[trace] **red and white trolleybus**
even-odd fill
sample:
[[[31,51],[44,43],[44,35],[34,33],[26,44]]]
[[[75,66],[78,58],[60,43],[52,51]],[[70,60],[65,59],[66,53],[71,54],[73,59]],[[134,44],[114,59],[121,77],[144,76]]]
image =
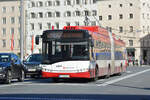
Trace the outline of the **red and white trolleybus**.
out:
[[[48,30],[44,31],[42,35],[36,37],[36,44],[39,44],[39,37],[42,38],[42,49],[43,61],[41,65],[42,69],[42,77],[47,78],[52,78],[55,80],[61,78],[81,78],[92,79],[96,80],[101,76],[108,76],[126,71],[126,65],[127,67],[126,60],[125,43],[121,40],[116,38],[114,34],[109,32],[105,29],[97,26],[66,26],[61,30]]]

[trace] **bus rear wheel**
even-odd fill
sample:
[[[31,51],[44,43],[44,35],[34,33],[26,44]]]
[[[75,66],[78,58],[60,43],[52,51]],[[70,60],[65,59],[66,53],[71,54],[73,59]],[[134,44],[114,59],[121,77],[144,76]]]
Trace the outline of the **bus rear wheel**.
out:
[[[109,78],[111,74],[111,70],[109,66],[108,71],[106,77],[107,78]]]

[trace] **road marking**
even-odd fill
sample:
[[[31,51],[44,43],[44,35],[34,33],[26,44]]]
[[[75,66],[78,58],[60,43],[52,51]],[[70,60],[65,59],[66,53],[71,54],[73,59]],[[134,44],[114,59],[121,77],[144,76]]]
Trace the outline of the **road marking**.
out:
[[[146,70],[132,74],[126,76],[116,79],[109,81],[106,82],[102,84],[96,86],[106,86],[120,81],[125,79],[130,78],[134,76],[136,76],[146,72],[150,71],[150,69],[148,69]]]
[[[126,73],[133,73],[130,71],[126,71]]]

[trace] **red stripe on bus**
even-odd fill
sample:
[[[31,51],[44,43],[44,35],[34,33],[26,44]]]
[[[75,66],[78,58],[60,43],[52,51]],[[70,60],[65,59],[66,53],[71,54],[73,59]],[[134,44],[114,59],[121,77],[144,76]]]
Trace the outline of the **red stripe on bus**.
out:
[[[45,78],[49,78],[56,77],[57,78],[58,77],[59,79],[59,75],[69,75],[69,78],[90,78],[90,72],[86,72],[72,73],[58,73],[46,72],[42,72],[42,77]]]

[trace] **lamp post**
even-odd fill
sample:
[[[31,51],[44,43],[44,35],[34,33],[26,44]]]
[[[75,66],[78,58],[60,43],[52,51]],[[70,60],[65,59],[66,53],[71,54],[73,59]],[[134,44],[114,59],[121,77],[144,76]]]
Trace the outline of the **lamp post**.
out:
[[[20,28],[21,32],[20,30],[20,43],[21,41],[20,46],[20,51],[21,57],[21,61],[23,61],[24,53],[24,5],[23,0],[21,0],[20,3],[20,18],[21,16]]]

